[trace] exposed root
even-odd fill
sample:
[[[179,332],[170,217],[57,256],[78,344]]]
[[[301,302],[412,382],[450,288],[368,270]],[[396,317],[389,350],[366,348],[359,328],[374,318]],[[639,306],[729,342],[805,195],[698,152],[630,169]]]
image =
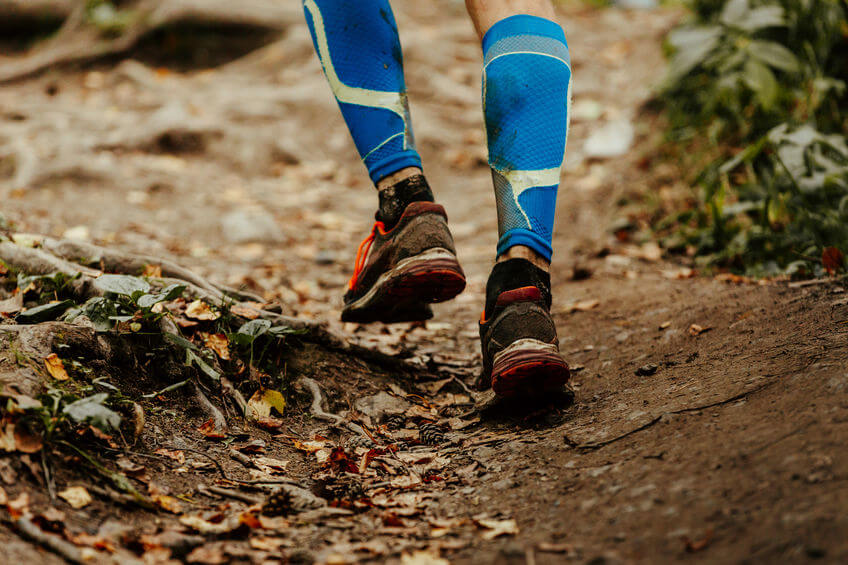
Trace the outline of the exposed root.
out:
[[[224,431],[228,430],[228,426],[226,418],[222,412],[210,401],[199,385],[195,384],[195,396],[200,407],[207,416],[212,419],[216,430],[220,431]]]
[[[356,423],[350,422],[341,416],[325,411],[323,407],[323,396],[320,387],[316,381],[309,377],[301,377],[300,381],[311,393],[313,398],[310,408],[311,412],[316,418],[329,423],[335,427],[341,428],[345,428],[365,438],[370,442],[374,442],[374,438],[362,427]]]
[[[28,514],[24,514],[13,522],[16,529],[26,537],[70,562],[82,564],[87,562],[81,549],[69,542],[62,539],[58,536],[44,532],[32,520],[32,516]]]
[[[124,7],[129,20],[119,35],[106,35],[86,20],[87,2],[77,2],[72,6],[60,30],[53,38],[38,45],[25,56],[0,64],[0,84],[29,76],[56,65],[87,61],[124,52],[131,48],[143,37],[152,31],[177,23],[245,25],[274,30],[281,30],[302,18],[299,8],[291,3],[283,3],[266,0],[245,0],[235,3],[224,0],[138,0]],[[56,8],[61,9],[66,5],[62,3]]]

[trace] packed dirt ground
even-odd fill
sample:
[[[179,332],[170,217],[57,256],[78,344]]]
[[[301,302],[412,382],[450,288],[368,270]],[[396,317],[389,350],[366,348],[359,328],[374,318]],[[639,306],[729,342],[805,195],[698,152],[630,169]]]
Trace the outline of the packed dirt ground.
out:
[[[108,468],[122,471],[159,502],[154,511],[121,504],[73,459],[56,456],[56,489],[84,485],[95,500],[78,510],[48,495],[39,456],[0,455],[0,475],[8,504],[40,515],[55,535],[105,561],[274,562],[401,561],[405,563],[468,563],[787,562],[848,560],[848,341],[848,300],[839,281],[756,283],[728,276],[701,276],[685,264],[664,260],[655,244],[612,235],[631,201],[658,198],[682,185],[680,170],[653,157],[658,123],[641,108],[662,76],[661,38],[683,14],[677,9],[632,10],[567,4],[558,11],[570,44],[574,72],[574,112],[558,205],[552,276],[560,347],[573,369],[573,394],[528,411],[501,406],[468,388],[479,368],[477,321],[498,232],[480,108],[480,48],[461,2],[397,3],[416,140],[438,199],[447,209],[469,287],[426,323],[360,327],[337,322],[341,299],[359,240],[368,233],[376,199],[319,68],[296,2],[281,35],[228,27],[223,38],[237,53],[185,48],[165,35],[106,61],[57,68],[0,86],[1,212],[17,231],[91,240],[118,249],[172,258],[215,281],[251,290],[295,317],[324,321],[338,336],[401,361],[363,359],[306,345],[289,352],[287,371],[292,384],[305,375],[320,384],[329,411],[383,435],[370,445],[344,424],[334,425],[316,416],[308,387],[291,386],[282,429],[271,433],[233,418],[231,437],[219,442],[197,431],[205,418],[180,391],[142,401],[148,422],[135,445],[97,454]],[[0,510],[0,550],[5,562],[59,563],[62,559],[13,525],[10,510]],[[631,124],[636,141],[624,155],[605,158],[586,146],[592,133],[609,124],[611,135],[627,136]],[[299,484],[281,517],[266,511],[268,490],[225,478]]]

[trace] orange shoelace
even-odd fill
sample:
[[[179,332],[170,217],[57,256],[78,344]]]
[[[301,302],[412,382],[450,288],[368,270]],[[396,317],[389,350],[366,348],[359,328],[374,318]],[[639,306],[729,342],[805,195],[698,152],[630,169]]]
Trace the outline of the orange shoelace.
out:
[[[354,271],[352,276],[349,281],[348,288],[353,290],[365,266],[368,254],[375,238],[378,229],[381,233],[385,233],[385,225],[379,221],[374,224],[370,233],[360,244],[358,248],[355,260]]]

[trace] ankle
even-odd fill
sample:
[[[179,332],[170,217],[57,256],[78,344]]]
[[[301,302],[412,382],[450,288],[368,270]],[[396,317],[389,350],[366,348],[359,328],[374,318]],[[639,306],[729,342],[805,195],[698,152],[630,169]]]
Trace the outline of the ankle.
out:
[[[405,180],[413,176],[419,175],[423,175],[422,169],[417,167],[407,167],[381,178],[376,184],[377,191],[382,191],[393,186],[401,181]]]
[[[528,247],[520,245],[515,245],[507,250],[496,259],[496,263],[500,263],[512,259],[520,258],[531,262],[532,264],[546,272],[550,272],[550,261],[532,249]]]
[[[530,286],[534,286],[540,290],[544,304],[549,310],[551,303],[551,288],[550,275],[548,271],[538,267],[527,259],[522,257],[516,257],[509,259],[505,258],[496,262],[488,278],[486,289],[486,299],[485,314],[487,318],[492,314],[499,295],[504,292]]]
[[[398,222],[407,207],[414,202],[433,202],[434,198],[431,190],[424,176],[418,168],[410,167],[386,178],[405,175],[408,170],[414,172],[379,190],[378,194],[379,200],[379,207],[375,218],[384,224],[385,229],[392,229]]]

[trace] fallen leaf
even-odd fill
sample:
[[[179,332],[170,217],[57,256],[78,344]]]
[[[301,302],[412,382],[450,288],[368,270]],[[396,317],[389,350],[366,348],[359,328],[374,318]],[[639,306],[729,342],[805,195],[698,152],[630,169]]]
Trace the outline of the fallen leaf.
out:
[[[576,301],[572,303],[565,308],[565,311],[571,313],[579,311],[583,311],[583,312],[591,310],[599,306],[600,301],[596,299],[584,299],[586,300]]]
[[[410,554],[406,553],[401,555],[401,565],[450,565],[449,561],[426,551],[416,551]]]
[[[269,418],[273,409],[282,417],[286,403],[285,399],[279,391],[268,389],[264,390],[257,390],[249,400],[248,403],[247,417],[253,419]]]
[[[146,264],[143,271],[141,276],[147,277],[162,278],[162,269],[160,265]]]
[[[153,452],[156,454],[161,455],[169,458],[181,464],[185,464],[185,455],[183,451],[179,450],[171,450],[160,448]]]
[[[203,332],[200,332],[200,335],[204,341],[205,346],[213,351],[223,360],[230,360],[229,342],[226,335],[220,333],[216,334],[212,334]]]
[[[261,310],[265,307],[265,304],[254,302],[243,302],[234,305],[230,308],[230,312],[235,315],[251,320],[258,318],[261,314]]]
[[[24,491],[18,497],[13,500],[10,500],[7,504],[7,509],[13,519],[20,517],[24,512],[28,511],[30,502],[28,493]]]
[[[72,508],[77,509],[83,508],[92,502],[92,497],[84,487],[80,486],[72,486],[58,493],[58,496],[66,501]]]
[[[482,535],[483,539],[490,540],[503,535],[516,535],[520,532],[517,523],[514,519],[501,520],[491,519],[478,519],[474,521],[477,526],[485,529]]]
[[[165,510],[174,514],[182,514],[183,510],[182,505],[179,500],[172,496],[161,494],[155,494],[150,497],[156,505]]]
[[[264,537],[250,537],[249,542],[251,548],[263,551],[274,552],[278,551],[281,547],[285,546],[287,547],[291,546],[291,542],[288,540],[280,538]]]
[[[23,293],[19,292],[5,300],[0,300],[0,314],[13,314],[19,312],[23,306]],[[2,266],[1,262],[0,266]]]
[[[288,461],[273,458],[264,456],[258,456],[251,460],[259,469],[269,474],[277,474],[285,472],[288,465]]]
[[[704,327],[697,324],[691,324],[688,331],[691,336],[697,336],[701,334],[711,330],[712,328],[708,326]]]
[[[220,318],[221,314],[212,310],[208,304],[199,299],[192,302],[186,307],[185,316],[194,320],[207,321],[211,321]]]
[[[714,279],[718,281],[726,282],[734,284],[747,284],[755,282],[754,280],[748,277],[743,276],[730,273],[720,273],[715,275]]]
[[[575,552],[574,545],[570,544],[562,543],[554,543],[542,542],[537,545],[536,549],[541,552],[554,553],[562,553],[571,554]]]
[[[187,563],[196,563],[204,565],[222,565],[228,563],[229,559],[225,555],[223,549],[222,544],[218,543],[212,543],[205,545],[196,547],[185,558]]]
[[[664,330],[671,326],[671,321],[667,321],[662,323],[659,325],[659,330]]]
[[[665,278],[674,279],[686,279],[695,277],[698,274],[696,270],[691,268],[683,268],[675,270],[663,270],[662,274]]]
[[[215,425],[214,421],[211,417],[210,419],[203,423],[197,430],[206,437],[210,439],[219,440],[224,439],[227,437],[226,433],[217,429]]]
[[[285,423],[284,421],[278,418],[270,417],[263,417],[255,420],[254,423],[256,426],[271,432],[276,432],[282,429]]]
[[[313,453],[317,452],[322,449],[326,446],[326,442],[322,441],[314,441],[312,440],[302,441],[294,439],[293,444],[296,449],[309,453]]]
[[[690,540],[687,536],[683,536],[682,540],[688,553],[694,553],[705,549],[709,545],[713,538],[714,532],[713,528],[708,528],[703,538],[699,540]]]
[[[202,534],[222,534],[231,532],[239,528],[242,524],[240,516],[234,515],[225,517],[219,516],[220,520],[213,522],[205,519],[201,516],[197,515],[184,515],[179,518],[180,523],[193,529]]]
[[[6,505],[8,502],[8,497],[6,491],[1,486],[0,489],[0,505]]]
[[[24,425],[19,424],[15,426],[14,432],[15,444],[16,450],[23,453],[36,453],[41,451],[43,443],[42,438],[40,435],[33,433]]]
[[[844,263],[844,255],[837,247],[827,247],[823,249],[822,258],[822,263],[829,276],[832,276],[839,272],[843,267]]]
[[[45,367],[50,375],[55,379],[59,381],[64,381],[70,378],[65,369],[62,360],[54,353],[50,353],[44,360]]]

